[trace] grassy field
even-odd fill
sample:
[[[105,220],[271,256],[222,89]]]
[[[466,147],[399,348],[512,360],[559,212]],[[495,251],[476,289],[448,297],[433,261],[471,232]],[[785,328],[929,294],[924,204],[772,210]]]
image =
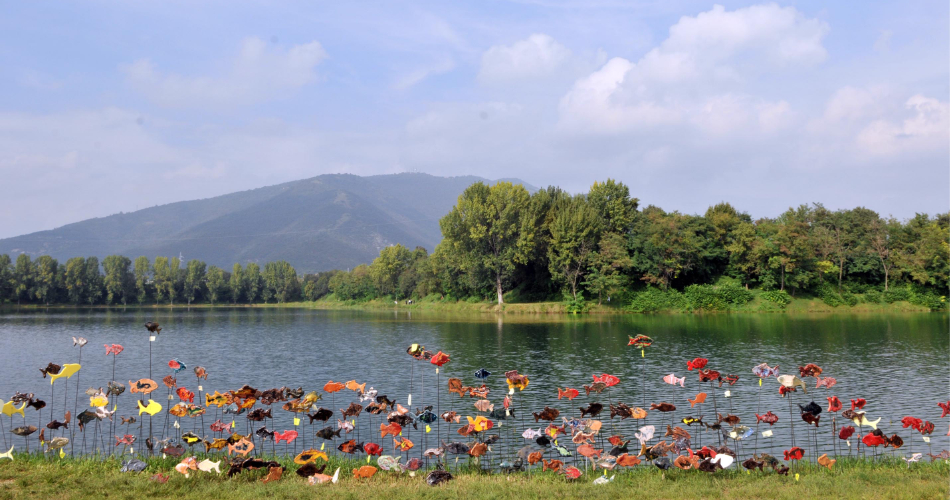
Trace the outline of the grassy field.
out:
[[[282,480],[266,484],[260,482],[266,470],[246,471],[229,480],[226,476],[194,471],[188,479],[175,472],[173,459],[148,459],[149,467],[143,473],[119,473],[120,463],[116,459],[98,460],[49,460],[35,456],[0,462],[0,499],[34,498],[85,499],[122,498],[228,499],[295,498],[324,494],[336,499],[383,498],[387,499],[474,498],[480,499],[571,498],[597,499],[638,498],[687,500],[700,499],[730,499],[809,500],[819,498],[852,499],[946,499],[950,494],[950,475],[947,461],[906,465],[901,461],[872,462],[840,461],[831,471],[810,464],[798,464],[789,476],[732,469],[711,474],[673,469],[665,472],[649,466],[617,474],[613,482],[605,485],[591,484],[596,475],[589,472],[576,481],[569,481],[559,474],[534,472],[509,475],[460,472],[447,484],[431,487],[425,483],[423,470],[413,476],[380,471],[372,479],[354,479],[350,470],[360,462],[330,462],[327,472],[342,466],[340,483],[312,486],[292,472],[298,467],[288,460],[281,461],[288,467]],[[156,472],[171,474],[167,484],[154,483],[149,478]]]

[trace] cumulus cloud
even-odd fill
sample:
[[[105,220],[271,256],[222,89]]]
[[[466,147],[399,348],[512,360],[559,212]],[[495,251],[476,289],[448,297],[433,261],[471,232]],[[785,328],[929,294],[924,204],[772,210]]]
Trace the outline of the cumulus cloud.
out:
[[[500,84],[546,76],[555,72],[572,57],[572,52],[549,35],[540,33],[530,35],[527,39],[518,41],[510,45],[496,45],[491,47],[482,55],[480,68],[478,76],[479,81],[485,84]]]
[[[283,51],[273,47],[259,38],[251,37],[243,40],[238,53],[222,72],[216,75],[189,76],[172,73],[163,73],[150,59],[141,59],[122,67],[128,82],[138,91],[157,104],[168,107],[207,107],[245,105],[271,100],[318,80],[316,68],[328,55],[318,41],[295,46]]]
[[[669,29],[669,37],[635,63],[621,57],[613,58],[599,70],[577,81],[560,102],[561,127],[572,132],[617,133],[679,122],[688,122],[707,127],[719,127],[720,132],[738,128],[744,123],[764,123],[770,131],[780,128],[782,117],[788,115],[789,103],[747,95],[742,89],[753,79],[767,69],[776,71],[796,67],[811,67],[823,61],[827,55],[821,41],[829,27],[819,20],[807,18],[794,8],[768,4],[727,11],[719,5],[694,17],[685,16]],[[743,119],[741,124],[732,118],[711,116],[724,112]]]
[[[921,153],[947,149],[950,124],[948,117],[950,109],[947,102],[942,102],[937,99],[918,95],[911,96],[905,103],[906,117],[898,120],[886,119],[876,119],[861,130],[857,137],[857,144],[872,154],[885,155],[907,152]]]

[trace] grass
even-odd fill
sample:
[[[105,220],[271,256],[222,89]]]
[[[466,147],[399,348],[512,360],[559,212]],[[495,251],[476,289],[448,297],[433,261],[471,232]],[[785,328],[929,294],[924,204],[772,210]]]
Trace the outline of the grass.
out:
[[[950,494],[948,462],[918,463],[909,467],[899,460],[869,461],[841,460],[830,471],[812,464],[798,464],[789,476],[740,470],[734,465],[730,470],[709,474],[700,471],[660,470],[648,466],[617,473],[614,481],[606,485],[593,485],[594,473],[588,473],[573,483],[554,473],[519,473],[511,475],[460,472],[447,484],[435,487],[426,486],[423,470],[412,476],[381,471],[369,480],[355,480],[349,471],[366,461],[341,461],[332,457],[327,472],[341,466],[340,483],[312,486],[292,472],[298,467],[288,459],[280,460],[287,468],[282,481],[264,484],[260,482],[266,470],[246,471],[232,478],[194,471],[188,479],[173,470],[178,459],[149,458],[149,467],[143,473],[119,473],[120,463],[117,459],[47,459],[37,455],[17,455],[16,460],[0,462],[0,498],[47,498],[70,499],[143,498],[207,499],[225,497],[232,500],[272,498],[300,498],[324,493],[336,499],[383,498],[387,499],[484,498],[582,498],[586,500],[626,498],[689,499],[739,499],[798,500],[819,498],[852,499],[946,499]],[[166,485],[150,481],[151,475],[158,471],[172,475]]]
[[[403,299],[397,306],[391,299],[375,299],[367,301],[342,301],[330,296],[312,302],[308,301],[262,304],[234,304],[225,303],[214,305],[204,303],[188,305],[183,303],[169,304],[128,305],[133,308],[156,308],[199,309],[220,307],[275,308],[301,308],[323,310],[382,311],[403,311],[463,314],[558,315],[567,314],[565,302],[552,301],[532,302],[511,302],[500,305],[492,301],[445,301],[433,296],[416,301],[413,305],[407,305]],[[819,313],[854,314],[875,313],[882,314],[931,312],[926,307],[915,305],[905,301],[890,303],[870,303],[862,302],[852,307],[847,306],[831,307],[817,298],[805,297],[795,298],[784,310],[773,303],[761,299],[757,294],[753,301],[724,312],[671,310],[663,311],[656,314],[714,314],[747,313],[810,314]],[[64,304],[46,305],[28,304],[20,306],[13,304],[0,304],[0,310],[24,309],[31,310],[94,308],[116,309],[124,306],[118,305],[79,306]],[[587,315],[633,314],[616,304],[598,304],[591,300]]]

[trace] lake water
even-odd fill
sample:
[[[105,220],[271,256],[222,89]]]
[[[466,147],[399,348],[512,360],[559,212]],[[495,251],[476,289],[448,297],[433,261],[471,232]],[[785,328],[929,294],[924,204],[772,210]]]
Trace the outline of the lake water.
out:
[[[661,437],[669,422],[703,414],[705,422],[715,421],[715,410],[740,416],[741,423],[755,427],[755,412],[773,411],[780,419],[771,438],[756,437],[728,445],[748,456],[754,448],[779,455],[791,446],[789,402],[779,396],[776,379],[767,379],[761,389],[750,368],[762,362],[780,366],[782,373],[798,374],[797,366],[815,362],[839,382],[833,389],[814,389],[815,379],[807,377],[808,394],[792,393],[794,404],[815,401],[827,410],[826,396],[837,395],[848,410],[850,398],[866,398],[867,416],[889,435],[899,433],[907,444],[901,451],[929,451],[918,433],[901,427],[900,418],[910,415],[934,422],[933,452],[948,448],[947,419],[941,420],[937,402],[949,400],[950,344],[947,314],[793,316],[764,314],[547,317],[450,316],[399,312],[342,312],[293,309],[125,310],[38,311],[0,313],[0,396],[5,400],[18,390],[54,402],[40,413],[28,408],[26,423],[46,425],[50,410],[61,420],[64,405],[73,411],[78,381],[81,412],[88,399],[81,392],[112,381],[113,357],[105,355],[103,344],[121,343],[125,349],[115,360],[115,379],[124,383],[150,376],[161,385],[151,396],[168,408],[167,391],[160,381],[171,372],[167,362],[174,357],[189,367],[177,376],[179,384],[197,392],[192,366],[205,366],[210,377],[201,383],[204,392],[234,390],[247,383],[260,390],[284,386],[321,391],[325,382],[356,380],[405,405],[411,387],[413,408],[438,403],[437,412],[456,410],[462,415],[478,415],[472,400],[445,391],[448,377],[459,377],[467,385],[480,385],[473,372],[483,367],[489,371],[490,400],[498,406],[507,390],[503,372],[516,369],[530,378],[529,387],[513,396],[516,416],[491,430],[503,438],[492,447],[491,460],[496,464],[530,442],[520,436],[526,426],[540,427],[529,414],[550,405],[565,415],[579,415],[577,408],[592,402],[624,401],[633,407],[668,401],[678,408],[672,413],[651,412],[645,420],[611,420],[605,409],[603,435],[623,434],[627,440],[643,425],[655,425]],[[152,418],[153,435],[170,437],[186,430],[212,438],[207,426],[217,417],[235,421],[240,433],[262,424],[211,410],[202,418],[168,418],[164,413]],[[830,416],[824,412],[816,435],[801,419],[796,405],[793,422],[795,442],[813,456],[817,437],[819,453],[849,454],[847,443],[832,438]],[[76,363],[80,350],[72,345],[71,336],[87,337],[80,374],[52,388],[38,370],[48,363]],[[417,444],[407,458],[437,445],[437,438],[468,442],[455,433],[459,425],[440,421],[429,431],[408,429],[403,434]],[[741,378],[734,386],[700,385],[695,371],[686,371],[686,361],[696,357],[709,358],[709,367]],[[412,360],[405,349],[414,342],[452,356],[437,377],[434,365]],[[276,451],[291,453],[323,442],[312,435],[325,424],[308,425],[305,417],[294,446],[277,445]],[[364,413],[357,418],[359,441],[381,442],[378,428],[384,417]],[[585,396],[582,386],[604,372],[620,377],[621,383],[600,395]],[[329,423],[334,425],[340,410],[356,399],[356,393],[345,389],[318,402],[336,413]],[[274,419],[264,422],[271,431],[293,429],[293,416],[274,404]],[[648,334],[656,343],[644,353],[626,346],[628,336]],[[8,432],[23,419],[4,417],[5,441],[22,449],[26,440]],[[701,433],[694,425],[692,444],[719,444],[720,437],[711,429]],[[118,398],[118,415],[135,415],[135,396],[127,392]],[[582,395],[572,402],[557,399],[557,386],[579,388]],[[164,328],[150,348],[144,322],[157,320]],[[685,388],[664,384],[661,377],[670,373],[687,377]],[[706,403],[692,410],[686,400],[702,391],[710,394]],[[123,428],[113,433],[148,434],[145,429]],[[392,439],[382,439],[387,454],[392,451]],[[332,451],[344,438],[324,443]],[[858,434],[850,440],[855,453]],[[269,441],[263,448],[269,452],[275,449]]]

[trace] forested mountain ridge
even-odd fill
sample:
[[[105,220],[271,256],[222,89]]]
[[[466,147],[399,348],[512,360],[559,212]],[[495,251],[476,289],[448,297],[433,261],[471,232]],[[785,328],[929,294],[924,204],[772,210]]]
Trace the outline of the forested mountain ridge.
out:
[[[34,257],[49,255],[62,261],[78,255],[103,258],[116,254],[135,256],[182,255],[225,268],[237,263],[285,260],[303,272],[350,268],[373,260],[383,247],[396,243],[433,249],[441,239],[438,221],[454,204],[466,187],[484,179],[474,176],[440,177],[415,173],[363,177],[347,174],[332,174],[204,199],[179,202],[77,222],[58,228],[0,240],[0,252],[15,256],[24,253]]]

